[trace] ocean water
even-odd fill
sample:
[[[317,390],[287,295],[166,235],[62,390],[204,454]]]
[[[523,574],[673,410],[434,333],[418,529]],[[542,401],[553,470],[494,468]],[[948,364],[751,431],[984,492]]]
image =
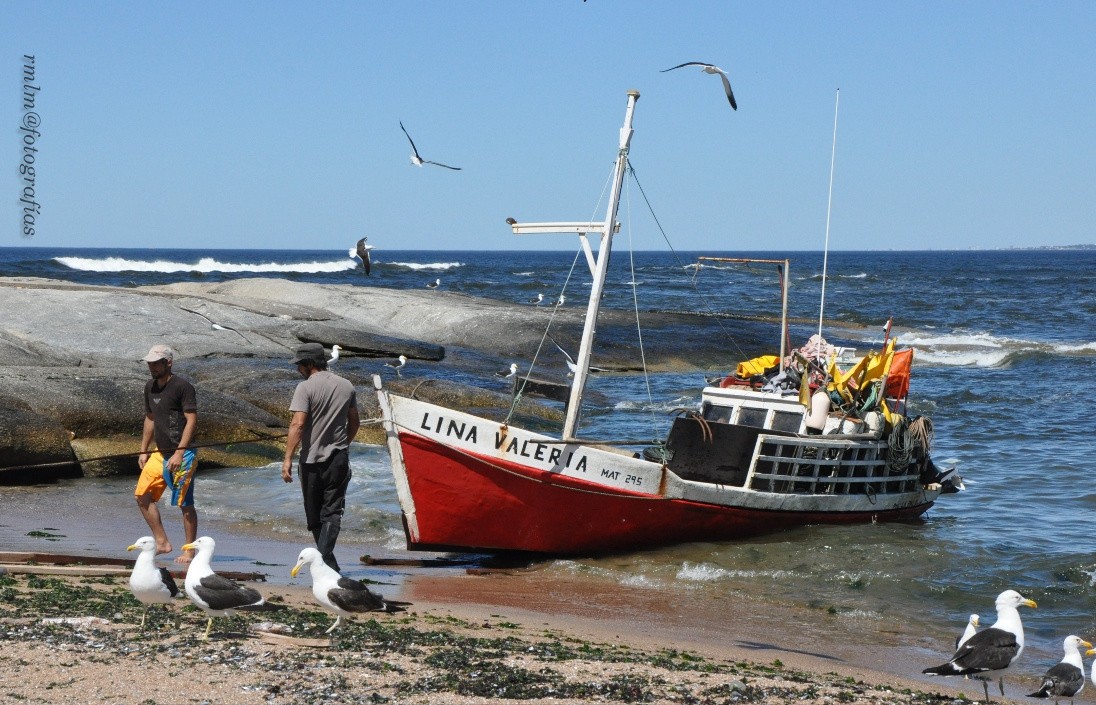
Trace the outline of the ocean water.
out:
[[[931,417],[935,427],[934,454],[938,465],[958,464],[968,490],[944,497],[917,523],[847,527],[806,527],[740,542],[692,544],[617,556],[555,561],[544,570],[609,579],[718,602],[738,594],[762,595],[777,603],[808,605],[871,630],[901,622],[934,639],[951,639],[972,611],[991,622],[995,594],[1010,587],[1039,602],[1039,609],[1023,613],[1034,672],[1057,660],[1065,634],[1096,637],[1096,474],[1093,469],[1096,423],[1096,250],[934,252],[832,252],[828,258],[822,333],[832,342],[867,350],[881,341],[884,321],[893,316],[895,336],[916,349],[910,395],[911,411]],[[123,286],[260,277],[395,288],[420,288],[437,278],[444,290],[525,303],[540,293],[549,301],[564,293],[568,305],[584,306],[589,277],[584,260],[573,252],[439,252],[374,250],[374,273],[367,279],[346,251],[292,251],[80,250],[0,248],[0,276],[37,276],[81,283]],[[790,258],[791,338],[798,345],[818,329],[823,257],[816,252],[630,253],[616,251],[605,302],[611,308],[725,313],[770,319],[779,313],[778,279],[773,265],[689,268],[698,255]],[[584,435],[651,438],[666,433],[669,410],[698,402],[705,371],[651,375],[649,395],[642,375],[600,375],[590,381],[601,405],[586,412]],[[275,535],[300,531],[299,497],[285,489],[274,468],[220,470],[200,479],[198,494],[205,514]],[[404,539],[385,449],[355,445],[346,536],[389,552],[402,549]],[[130,492],[131,480],[79,480],[51,492]],[[726,372],[739,360],[730,344],[726,368],[707,372]],[[723,323],[732,334],[738,321]],[[939,655],[926,653],[926,667]]]

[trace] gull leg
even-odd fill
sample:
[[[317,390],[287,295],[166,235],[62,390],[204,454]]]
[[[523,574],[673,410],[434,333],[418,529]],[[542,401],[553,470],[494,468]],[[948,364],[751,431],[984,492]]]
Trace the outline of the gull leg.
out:
[[[338,615],[336,621],[324,632],[328,634],[332,632],[339,624],[341,620],[341,615]]]
[[[985,696],[985,703],[991,703],[988,693],[988,679],[983,677],[984,678],[979,678],[983,684]]]
[[[1000,692],[1002,697],[1006,696],[1005,695],[1003,684],[1003,676],[1002,676],[1000,677],[999,678],[999,686]]]
[[[146,605],[142,613],[142,617],[139,627],[144,630],[147,614],[149,607]]]
[[[207,627],[204,634],[202,638],[204,640],[208,640],[214,617],[210,616],[207,623]]]

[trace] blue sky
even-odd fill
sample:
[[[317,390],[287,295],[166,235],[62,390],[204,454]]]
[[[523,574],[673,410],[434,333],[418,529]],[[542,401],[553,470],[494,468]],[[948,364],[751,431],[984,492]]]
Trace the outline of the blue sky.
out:
[[[833,249],[963,249],[1096,243],[1096,3],[1090,2],[630,2],[555,0],[549,2],[161,3],[50,3],[3,0],[1,110],[5,127],[0,148],[0,246],[54,246],[342,249],[363,235],[386,249],[574,249],[571,237],[512,236],[503,220],[581,220],[604,215],[598,199],[611,167],[628,88],[639,89],[631,162],[674,248],[682,250],[819,249],[824,239],[835,92],[841,93],[830,244]],[[40,120],[34,187],[40,210],[33,239],[22,236],[22,55],[34,54]],[[635,190],[620,216],[637,224],[631,236],[638,249],[666,249]],[[718,78],[690,68],[660,74],[659,70],[698,59],[728,70],[740,110],[731,112]],[[401,119],[425,158],[463,167],[462,172],[410,165]]]

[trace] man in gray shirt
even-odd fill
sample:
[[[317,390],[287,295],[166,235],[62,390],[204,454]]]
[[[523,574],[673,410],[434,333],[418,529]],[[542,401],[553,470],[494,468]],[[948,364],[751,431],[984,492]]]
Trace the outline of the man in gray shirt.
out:
[[[300,345],[291,361],[305,379],[297,385],[289,409],[292,413],[282,470],[282,480],[291,484],[293,455],[300,445],[299,471],[307,525],[326,564],[336,570],[340,569],[333,552],[340,531],[346,492],[351,476],[348,454],[349,443],[356,436],[360,423],[354,388],[349,381],[328,371],[327,359],[322,346],[316,342]]]

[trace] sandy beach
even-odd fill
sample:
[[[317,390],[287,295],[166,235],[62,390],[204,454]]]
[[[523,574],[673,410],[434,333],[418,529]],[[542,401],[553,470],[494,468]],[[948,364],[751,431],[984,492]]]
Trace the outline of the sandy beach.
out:
[[[914,632],[916,624],[862,633],[848,620],[837,620],[820,609],[775,607],[759,595],[737,595],[714,612],[687,593],[675,594],[585,577],[570,579],[547,575],[534,565],[506,570],[472,571],[461,565],[440,568],[355,566],[343,564],[357,578],[371,578],[386,598],[413,603],[406,614],[377,616],[381,627],[438,633],[413,650],[382,645],[398,638],[371,634],[368,619],[342,625],[329,646],[322,648],[269,643],[246,630],[268,615],[250,615],[225,620],[208,643],[200,640],[205,617],[180,600],[180,628],[153,608],[151,629],[139,632],[140,608],[127,591],[125,579],[5,575],[1,670],[6,676],[0,702],[70,702],[77,691],[90,702],[287,702],[466,702],[497,700],[663,702],[932,702],[983,696],[978,681],[930,679],[919,670],[948,650],[946,645]],[[35,502],[30,488],[2,488],[0,528],[4,549],[126,557],[125,547],[141,530],[138,514],[75,506],[63,514]],[[331,620],[312,600],[307,570],[294,581],[287,573],[302,545],[290,537],[270,537],[211,519],[201,531],[218,537],[221,570],[259,570],[270,577],[255,584],[269,600],[285,602],[296,617],[275,620],[294,624],[293,637],[320,640]],[[444,675],[435,651],[458,637],[474,639],[459,650],[469,659],[502,659],[504,673],[553,673],[558,693],[588,693],[579,697],[551,697],[538,686],[465,665],[496,684],[488,696],[459,688],[469,675]],[[566,658],[529,656],[544,639],[582,646],[579,654]],[[93,614],[70,592],[93,590],[112,594],[110,607]],[[40,618],[98,616],[108,621],[89,625],[42,625]],[[375,545],[340,544],[340,555],[379,554]],[[643,655],[623,663],[602,653],[620,649]],[[1013,696],[1031,684],[1017,677],[1005,683]],[[522,640],[505,648],[481,641],[504,637]],[[667,653],[686,659],[684,664],[664,665]],[[578,682],[602,684],[597,693],[577,687]],[[305,688],[306,677],[324,685],[320,690]],[[28,535],[47,527],[52,539]],[[431,557],[389,551],[388,557]]]

